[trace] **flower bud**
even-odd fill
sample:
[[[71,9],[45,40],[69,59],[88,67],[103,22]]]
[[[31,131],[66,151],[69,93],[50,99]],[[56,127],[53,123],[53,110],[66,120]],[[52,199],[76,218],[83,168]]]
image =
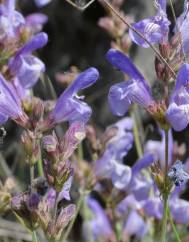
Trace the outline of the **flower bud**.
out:
[[[67,160],[72,154],[77,147],[85,137],[85,127],[83,123],[79,122],[75,122],[71,124],[71,125],[67,131],[65,135],[61,141],[60,145],[61,153],[61,160]]]
[[[74,204],[71,204],[61,210],[56,221],[53,220],[49,222],[48,227],[46,233],[49,240],[55,241],[59,241],[61,237],[62,233],[64,229],[68,224],[70,220],[71,220],[75,213],[76,207]]]
[[[43,147],[47,153],[55,152],[57,150],[58,142],[55,132],[54,131],[52,135],[48,135],[43,137]]]
[[[166,59],[168,59],[170,55],[171,51],[171,47],[169,43],[163,43],[165,44],[160,44],[159,47],[160,52],[162,56]]]
[[[159,124],[162,129],[167,130],[168,130],[170,125],[169,124],[166,119],[165,115],[166,109],[166,105],[164,101],[160,101],[162,102],[154,102],[153,104],[149,105],[148,109],[147,109],[148,111]]]
[[[104,29],[113,36],[114,36],[116,31],[116,27],[114,22],[113,19],[112,19],[109,17],[104,17],[100,18],[100,19],[98,23],[99,26]]]
[[[40,120],[41,120],[42,116],[43,118],[44,110],[44,104],[42,100],[38,99],[34,99],[33,112],[33,121],[36,122]]]
[[[31,156],[33,151],[33,142],[35,138],[34,133],[28,130],[27,131],[23,131],[21,138],[21,141],[24,147],[24,149],[27,155]]]
[[[36,215],[35,210],[30,210],[30,208],[28,206],[29,199],[31,194],[28,192],[24,192],[26,193],[21,193],[13,197],[11,201],[11,209],[23,219],[25,224],[29,229],[34,230],[38,225],[37,221],[38,219]],[[32,203],[31,204],[32,206]]]
[[[156,56],[155,61],[155,68],[157,77],[161,80],[164,80],[165,74],[165,67],[164,63],[162,63]]]
[[[89,141],[91,146],[94,151],[97,151],[99,148],[99,144],[97,143],[99,143],[96,136],[96,132],[95,128],[91,125],[86,125],[86,136],[88,141]]]
[[[178,32],[172,37],[171,42],[171,46],[174,48],[178,47],[181,43],[182,39],[181,34],[182,33]]]
[[[37,137],[35,137],[34,133],[29,130],[25,131],[24,131],[21,137],[22,145],[23,143],[24,149],[25,151],[30,164],[30,165],[34,165],[37,161],[39,159],[40,153],[40,145],[38,141],[37,143]]]
[[[64,184],[68,179],[69,177],[73,175],[73,169],[71,165],[70,161],[66,160],[68,161],[62,162],[60,162],[57,167],[56,174],[55,178],[54,176],[55,182],[56,191],[61,192],[62,188]]]
[[[58,139],[54,131],[52,135],[48,135],[43,137],[43,147],[46,152],[48,158],[53,164],[57,162],[58,162],[59,158],[59,148]]]
[[[45,159],[43,160],[44,166],[44,170],[45,176],[49,185],[52,186],[54,186],[54,179],[55,181],[54,177],[56,176],[56,171],[53,170],[52,164],[49,160]]]

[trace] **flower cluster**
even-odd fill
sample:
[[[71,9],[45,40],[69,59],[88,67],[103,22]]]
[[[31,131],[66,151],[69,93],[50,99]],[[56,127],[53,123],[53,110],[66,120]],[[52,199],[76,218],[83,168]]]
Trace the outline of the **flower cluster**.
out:
[[[6,173],[12,177],[0,180],[0,213],[7,213],[12,212],[22,221],[32,234],[33,240],[39,227],[44,233],[45,237],[49,242],[61,241],[65,242],[79,213],[81,218],[84,241],[118,242],[123,241],[147,241],[152,236],[159,241],[166,242],[166,235],[173,241],[172,229],[176,237],[180,241],[176,228],[177,225],[187,225],[189,220],[189,203],[183,196],[189,177],[189,158],[184,163],[187,154],[185,144],[178,144],[174,139],[174,132],[184,130],[189,122],[189,65],[187,61],[187,55],[189,51],[189,38],[186,30],[189,24],[189,3],[185,0],[183,13],[176,19],[175,27],[171,33],[170,28],[171,23],[166,12],[167,0],[154,0],[156,11],[155,15],[135,23],[131,24],[132,17],[125,15],[121,10],[122,0],[116,1],[100,0],[101,4],[107,12],[107,16],[100,18],[98,25],[108,32],[113,40],[111,44],[112,48],[106,53],[106,59],[115,67],[123,72],[126,80],[111,87],[108,96],[109,105],[113,114],[117,116],[129,115],[106,127],[104,132],[94,122],[89,124],[93,109],[84,100],[84,96],[79,94],[92,85],[99,79],[99,72],[94,66],[80,72],[78,67],[71,67],[71,73],[59,74],[55,77],[59,82],[68,85],[56,100],[45,100],[34,95],[33,88],[40,79],[44,80],[45,64],[37,55],[36,51],[48,44],[48,35],[42,31],[43,26],[48,20],[47,16],[39,13],[31,14],[25,17],[17,10],[15,0],[1,0],[0,5],[0,124],[5,125],[10,118],[22,131],[20,138],[24,153],[24,159],[30,173],[30,183],[26,184],[23,191],[9,169],[2,156],[0,164]],[[132,42],[143,48],[151,47],[155,52],[154,68],[156,73],[156,84],[159,89],[158,93],[149,83],[133,63],[128,54]],[[142,107],[154,119],[153,128],[148,125],[143,126],[143,120],[138,111]],[[36,6],[41,7],[51,2],[50,0],[35,0]],[[151,132],[160,138],[151,140]],[[179,230],[185,234],[184,226]],[[160,225],[161,229],[161,239],[159,232]],[[116,17],[109,9],[116,13]],[[154,45],[159,46],[158,51]]]

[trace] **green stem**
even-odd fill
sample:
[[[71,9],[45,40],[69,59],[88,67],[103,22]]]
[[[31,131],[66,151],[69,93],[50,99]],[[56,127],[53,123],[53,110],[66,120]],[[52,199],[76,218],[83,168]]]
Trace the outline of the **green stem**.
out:
[[[85,193],[83,192],[82,192],[79,199],[77,203],[77,206],[75,214],[66,231],[65,232],[63,237],[61,241],[63,242],[67,242],[66,241],[71,231],[77,217],[79,213],[81,207],[83,203],[85,197]]]
[[[167,238],[167,228],[168,212],[168,196],[165,196],[164,199],[163,203],[164,209],[163,216],[162,225],[162,229],[161,242],[165,242],[167,241],[166,236]]]
[[[115,206],[113,206],[112,209],[113,220],[114,226],[115,235],[116,239],[115,237],[116,241],[116,242],[120,242],[120,230],[119,230],[117,221],[115,213]]]
[[[41,151],[40,139],[38,139],[37,142],[38,142],[38,146],[40,151],[39,152],[39,157],[37,163],[38,173],[40,177],[44,177],[43,165]]]
[[[167,229],[168,211],[169,210],[168,199],[169,195],[168,184],[167,174],[168,170],[168,158],[169,141],[168,130],[164,130],[165,134],[165,161],[164,178],[164,190],[162,196],[163,194],[163,204],[164,210],[163,214],[162,227],[161,242],[166,242],[167,233]]]
[[[37,163],[38,171],[39,176],[42,177],[44,176],[43,168],[42,159],[39,159]]]
[[[178,233],[175,225],[172,217],[170,211],[170,209],[168,209],[168,213],[169,219],[171,225],[176,238],[177,242],[181,242],[181,240]]]
[[[143,151],[142,146],[140,140],[139,132],[137,124],[137,119],[135,114],[135,110],[132,110],[131,112],[131,116],[134,122],[134,126],[133,129],[135,144],[137,152],[138,158],[142,158],[143,154]]]
[[[36,231],[32,231],[32,242],[38,242],[37,235],[36,236]]]

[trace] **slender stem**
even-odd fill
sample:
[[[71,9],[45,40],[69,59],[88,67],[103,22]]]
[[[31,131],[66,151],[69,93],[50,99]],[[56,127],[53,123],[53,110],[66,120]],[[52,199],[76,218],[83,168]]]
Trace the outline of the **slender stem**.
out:
[[[32,242],[38,242],[37,235],[36,236],[36,231],[32,231]]]
[[[115,206],[112,206],[112,210],[113,220],[112,222],[114,223],[114,227],[115,235],[116,242],[120,242],[120,232],[118,228],[118,225],[115,213]]]
[[[135,110],[132,110],[131,113],[132,119],[133,117],[134,124],[133,129],[135,144],[137,152],[138,158],[141,158],[143,155],[143,151],[142,146],[140,140],[139,132],[137,122],[136,118],[137,119],[135,114]]]
[[[170,209],[168,209],[168,214],[170,223],[174,232],[177,242],[181,242],[181,240],[178,233],[175,225],[172,217],[170,211]]]
[[[141,143],[143,143],[145,139],[144,129],[141,117],[139,110],[139,108],[136,104],[136,106],[134,106],[134,111],[136,119],[137,127],[140,128],[140,134],[141,140],[140,138]]]
[[[83,203],[85,197],[85,193],[83,192],[82,192],[79,199],[77,203],[77,206],[75,214],[67,229],[64,234],[63,239],[62,237],[62,242],[66,242],[67,239],[71,231],[77,217],[79,213],[81,207]]]
[[[168,197],[166,194],[163,199],[163,202],[164,210],[162,224],[162,229],[161,242],[166,242],[167,240],[167,228],[168,212]]]
[[[40,152],[38,161],[37,162],[38,173],[40,177],[44,177],[44,174],[43,165],[41,151],[40,140],[38,141],[39,143],[39,147],[40,151],[38,152]]]
[[[37,162],[38,172],[39,176],[42,177],[44,176],[43,166],[41,157]]]
[[[167,225],[168,213],[169,207],[168,202],[169,192],[167,188],[168,184],[167,174],[168,170],[168,158],[169,141],[168,130],[163,131],[165,132],[165,162],[164,179],[164,190],[162,196],[163,194],[163,204],[164,210],[163,214],[162,227],[161,241],[164,242],[166,242],[167,232]]]

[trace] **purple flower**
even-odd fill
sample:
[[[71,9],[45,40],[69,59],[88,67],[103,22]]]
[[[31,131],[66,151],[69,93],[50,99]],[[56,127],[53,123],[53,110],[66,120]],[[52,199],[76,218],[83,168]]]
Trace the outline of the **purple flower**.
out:
[[[110,49],[107,54],[107,58],[109,62],[117,68],[121,70],[126,74],[129,76],[129,80],[116,84],[112,86],[109,92],[109,98],[108,96],[110,106],[113,113],[119,116],[123,116],[128,110],[131,104],[132,103],[136,103],[143,107],[147,109],[148,107],[154,103],[154,101],[152,97],[150,88],[148,84],[145,80],[141,73],[139,72],[133,64],[128,57],[121,52],[114,49]]]
[[[64,199],[68,200],[69,202],[70,198],[70,189],[72,184],[73,176],[73,172],[64,183],[62,189],[59,194],[58,197],[58,202]],[[48,208],[49,209],[53,209],[55,204],[56,195],[56,191],[52,188],[50,188],[45,197],[45,202]]]
[[[114,237],[114,233],[112,229],[108,218],[105,212],[100,205],[96,200],[90,197],[88,197],[86,202],[92,213],[93,217],[92,219],[85,223],[83,229],[83,233],[86,239],[92,238],[91,237],[91,235],[92,235],[95,241],[100,240],[98,239],[103,239],[112,241]]]
[[[154,158],[153,155],[149,154],[146,154],[133,165],[132,170],[133,174],[135,174],[135,175],[141,170],[148,167],[154,162]]]
[[[42,140],[43,142],[43,148],[47,153],[56,152],[56,151],[58,148],[58,139],[55,133],[54,134],[54,131],[52,135],[48,135],[44,136]]]
[[[95,166],[95,172],[96,176],[100,179],[110,179],[116,188],[121,190],[125,190],[130,182],[131,178],[131,169],[130,167],[123,164],[122,165],[123,159],[131,148],[133,143],[133,136],[131,132],[126,131],[124,123],[128,124],[128,120],[127,118],[122,120],[122,121],[110,126],[111,127],[116,127],[117,125],[118,130],[117,135],[114,136],[108,143],[105,151],[101,158],[96,161]]]
[[[24,25],[25,21],[24,18],[19,12],[15,11],[15,0],[8,0],[4,2],[6,3],[5,4],[1,4],[0,7],[0,41],[2,41],[6,39],[7,38],[12,38],[17,37],[18,28],[23,25]]]
[[[174,130],[179,131],[183,130],[188,125],[189,121],[189,64],[183,64],[180,69],[177,75],[177,79],[176,82],[175,87],[170,98],[170,103],[166,113],[166,117],[169,122],[174,129]]]
[[[181,161],[177,160],[174,164],[170,169],[168,173],[168,177],[173,181],[176,186],[180,186],[184,183],[189,180],[189,174],[184,171],[183,169],[183,165]]]
[[[136,210],[138,210],[142,208],[143,206],[142,202],[137,200],[135,196],[132,194],[130,194],[125,198],[117,205],[116,212],[121,216],[126,215],[128,213],[129,209]]]
[[[69,202],[70,198],[70,189],[72,184],[73,176],[70,176],[64,184],[60,193],[59,192],[58,201],[60,201],[64,199],[68,200]],[[48,192],[46,198],[46,202],[47,200],[48,207],[53,208],[55,204],[56,192],[52,187]]]
[[[152,154],[146,154],[134,164],[132,168],[132,177],[129,188],[130,192],[134,195],[137,200],[140,201],[147,199],[149,195],[150,190],[152,187],[153,183],[152,179],[148,175],[141,173],[141,170],[146,168],[150,166],[154,161],[154,158]]]
[[[61,237],[62,233],[64,229],[68,224],[74,216],[74,215],[76,211],[76,206],[73,204],[69,204],[68,206],[61,208],[61,210],[57,218],[56,223],[55,240],[55,241],[59,241]]]
[[[115,123],[107,127],[106,131],[104,132],[107,132],[112,129],[116,129],[116,135],[112,138],[111,138],[110,142],[111,142],[115,139],[113,138],[117,139],[119,137],[125,136],[127,134],[129,137],[129,134],[132,140],[132,132],[131,134],[133,127],[133,119],[129,117],[126,117],[121,119]]]
[[[82,141],[85,137],[85,127],[83,123],[77,121],[72,123],[66,132],[62,140],[61,139],[60,147],[62,155],[62,160],[66,160],[72,155],[74,151],[77,147]]]
[[[110,49],[107,54],[107,58],[109,62],[129,76],[130,79],[127,81],[113,85],[110,90],[109,95],[109,102],[112,112],[116,115],[121,116],[125,114],[128,110],[131,103],[136,103],[149,111],[153,115],[156,117],[156,115],[160,115],[156,110],[158,103],[156,103],[152,97],[150,88],[144,78],[132,63],[128,57],[121,52],[113,49]],[[188,79],[189,73],[189,64],[183,64],[180,69],[177,75],[177,79],[176,83],[175,88],[170,98],[169,105],[167,110],[165,116],[167,120],[176,131],[181,131],[186,127],[189,122],[189,83]],[[164,108],[166,107],[162,106],[162,112],[165,112]]]
[[[146,142],[145,147],[145,153],[150,154],[152,154],[154,157],[154,161],[158,161],[161,165],[161,168],[164,169],[165,163],[165,132],[162,130],[160,130],[160,133],[162,137],[161,141],[149,140]],[[173,141],[172,130],[170,129],[168,134],[169,138],[168,137],[169,142],[168,149],[169,147],[168,156],[168,163],[171,164],[173,156]]]
[[[112,149],[107,149],[103,155],[100,159],[96,161],[95,168],[95,172],[96,176],[100,179],[105,179],[103,178],[110,179],[111,179],[113,184],[116,188],[121,190],[125,190],[129,184],[129,183],[131,179],[131,168],[125,165],[121,164],[117,161],[115,159],[115,155],[116,157],[115,151]]]
[[[58,99],[57,101],[54,109],[50,115],[49,118],[54,123],[60,123],[65,121],[69,121],[71,123],[75,121],[78,121],[86,123],[89,119],[91,115],[92,111],[91,108],[84,102],[80,100],[84,97],[78,97],[77,94],[80,90],[84,89],[94,84],[99,77],[99,74],[96,68],[91,67],[85,71],[78,75],[78,77],[72,83],[61,95]]]
[[[132,210],[129,214],[129,215],[123,229],[123,235],[124,237],[129,236],[135,235],[137,238],[141,238],[146,234],[148,229],[146,224],[142,217],[136,212],[138,211]]]
[[[16,92],[20,100],[23,101],[28,100],[26,101],[31,102],[32,94],[30,90],[28,89],[26,89],[23,87],[18,79],[19,78],[15,78],[12,82]]]
[[[1,111],[0,121],[1,123],[5,122],[8,118],[10,118],[14,120],[21,120],[25,123],[27,121],[27,117],[25,113],[23,111],[21,106],[21,102],[19,97],[18,97],[16,92],[14,88],[11,83],[7,82],[3,77],[4,76],[0,75],[0,113]]]
[[[145,200],[144,199],[144,203],[143,208],[146,215],[150,217],[154,217],[160,220],[161,218],[162,220],[163,212],[163,205],[161,199],[160,201],[160,197],[152,196],[154,197],[149,198]]]
[[[149,177],[147,177],[144,175],[140,173],[141,174],[133,174],[131,182],[129,188],[131,193],[134,194],[135,198],[139,201],[141,201],[147,199],[149,197],[150,189],[151,189],[153,184],[153,180]]]
[[[185,0],[184,3],[184,8],[183,12],[179,17],[178,19],[177,17],[177,20],[174,32],[176,33],[180,33],[182,39],[182,43],[185,53],[188,53],[189,51],[189,36],[188,31],[185,30],[189,28],[189,5],[187,0]]]
[[[158,8],[156,15],[146,19],[144,19],[132,25],[135,29],[139,32],[152,44],[161,44],[167,42],[169,29],[170,22],[167,18],[166,11],[166,0],[159,0],[157,4],[157,8]],[[150,46],[144,40],[137,34],[132,30],[130,28],[129,33],[129,34],[132,40],[138,45],[146,48]]]
[[[22,86],[27,89],[30,88],[36,83],[40,76],[41,72],[45,72],[45,67],[42,61],[38,58],[32,55],[31,53],[39,48],[43,47],[47,42],[48,38],[46,34],[44,33],[40,33],[36,35],[22,47],[19,49],[15,56],[10,60],[9,65],[10,70],[12,75],[17,77],[19,80]]]
[[[183,199],[181,199],[177,197],[178,198],[173,198],[175,199],[170,200],[169,205],[170,203],[170,208],[171,214],[176,223],[185,224],[189,224],[189,202]]]

